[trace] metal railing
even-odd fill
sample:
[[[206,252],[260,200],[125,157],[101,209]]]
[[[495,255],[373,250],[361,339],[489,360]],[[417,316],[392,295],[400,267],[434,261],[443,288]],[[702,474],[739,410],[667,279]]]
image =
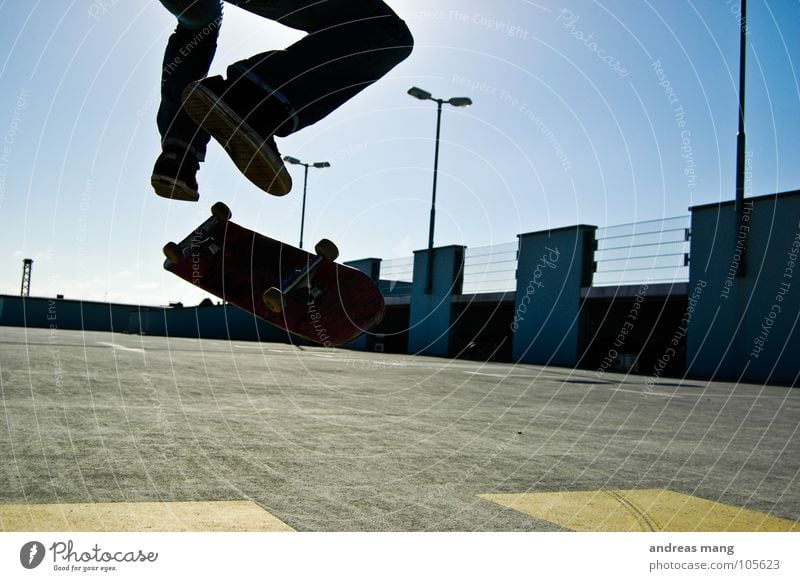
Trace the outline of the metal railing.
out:
[[[381,262],[381,278],[387,280],[392,280],[400,282],[412,282],[413,278],[413,257],[405,257],[401,258],[388,259]]]
[[[382,290],[385,294],[395,296],[406,296],[411,294],[411,285],[413,278],[413,257],[400,257],[381,261],[380,279],[385,282],[386,287]]]
[[[474,294],[511,291],[516,290],[516,276],[518,241],[465,249],[463,294]]]
[[[623,285],[627,284],[685,282],[689,280],[690,215],[686,215],[599,228],[596,233],[597,247],[595,254],[596,267],[592,286]]]
[[[689,277],[690,215],[685,215],[598,228],[596,232],[597,248],[594,255],[595,267],[593,286],[605,286],[650,283],[687,282]],[[516,277],[518,254],[518,241],[466,249],[464,261],[463,294],[476,294],[515,291],[517,282]],[[395,294],[410,293],[410,284],[413,278],[413,256],[384,260],[381,265],[381,280],[395,282]]]

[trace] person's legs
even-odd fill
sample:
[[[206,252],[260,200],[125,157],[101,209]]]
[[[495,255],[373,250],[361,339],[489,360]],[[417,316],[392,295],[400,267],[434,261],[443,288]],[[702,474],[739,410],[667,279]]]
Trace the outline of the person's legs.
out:
[[[228,67],[228,81],[215,77],[191,84],[184,93],[184,106],[191,117],[223,145],[241,171],[254,183],[271,194],[282,195],[289,191],[291,183],[271,136],[286,136],[322,118],[381,77],[410,54],[413,40],[406,26],[393,11],[380,0],[226,0],[247,10],[291,27],[307,31],[308,35],[285,50],[265,52]]]
[[[376,81],[409,55],[413,45],[413,39],[405,23],[381,0],[276,0],[227,0],[243,8],[291,27],[310,33],[285,50],[267,52],[233,64],[228,69],[229,83],[242,79],[255,84],[262,99],[276,99],[287,109],[288,120],[275,134],[284,136],[320,120],[356,94]]]
[[[178,24],[174,33],[170,36],[164,55],[161,86],[161,100],[157,116],[157,123],[162,143],[162,152],[155,165],[151,182],[157,194],[164,197],[194,201],[198,199],[197,186],[195,174],[204,156],[210,136],[193,121],[182,108],[181,93],[188,84],[204,77],[208,72],[216,49],[222,13],[220,0],[161,0],[162,4],[176,16]]]

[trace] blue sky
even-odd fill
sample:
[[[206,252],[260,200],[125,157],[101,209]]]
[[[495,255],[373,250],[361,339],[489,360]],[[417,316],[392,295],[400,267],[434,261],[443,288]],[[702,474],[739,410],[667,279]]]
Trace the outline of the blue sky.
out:
[[[305,242],[328,236],[339,244],[343,259],[406,257],[426,246],[434,148],[435,104],[412,99],[405,91],[415,84],[440,97],[467,96],[475,102],[469,109],[444,108],[437,206],[436,243],[476,246],[513,241],[518,233],[585,223],[603,226],[682,215],[692,206],[734,197],[738,80],[738,0],[546,1],[389,1],[409,25],[416,39],[415,53],[382,80],[319,123],[277,143],[283,153],[308,161],[330,161],[331,169],[310,170]],[[283,199],[265,195],[243,178],[214,142],[200,174],[201,202],[194,204],[166,201],[153,195],[148,180],[159,146],[155,122],[161,57],[175,19],[155,1],[0,2],[0,211],[5,221],[0,233],[0,293],[18,294],[23,257],[34,258],[32,294],[158,305],[180,300],[190,305],[204,296],[162,269],[162,245],[181,238],[208,215],[209,205],[220,199],[230,206],[237,222],[296,245],[299,235],[303,171],[292,167],[296,189]],[[799,0],[749,0],[747,135],[752,174],[747,196],[800,189],[800,41],[796,32],[800,11]],[[222,72],[230,62],[293,42],[300,34],[227,5],[219,47],[212,72]]]

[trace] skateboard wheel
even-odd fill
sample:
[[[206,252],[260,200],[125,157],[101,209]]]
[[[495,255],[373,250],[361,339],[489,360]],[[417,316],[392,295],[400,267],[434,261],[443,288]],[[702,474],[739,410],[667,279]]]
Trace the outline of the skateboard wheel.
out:
[[[327,239],[321,239],[315,246],[315,252],[324,258],[331,261],[335,261],[339,255],[339,251],[335,243]]]
[[[180,262],[182,255],[180,247],[176,243],[172,242],[168,242],[163,248],[163,252],[167,259],[174,263]]]
[[[274,313],[281,313],[283,309],[283,293],[277,287],[272,287],[263,293],[262,299],[267,308]]]
[[[232,213],[228,206],[222,202],[216,202],[211,209],[212,215],[217,218],[221,222],[226,222],[232,217]]]

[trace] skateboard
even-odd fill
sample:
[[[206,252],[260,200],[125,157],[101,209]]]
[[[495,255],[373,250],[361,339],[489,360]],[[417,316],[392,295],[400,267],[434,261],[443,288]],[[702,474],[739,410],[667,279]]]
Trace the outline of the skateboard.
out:
[[[260,234],[231,221],[232,213],[224,203],[218,201],[211,209],[212,215],[180,243],[170,242],[164,246],[165,269],[212,294],[251,313],[288,332],[325,346],[341,345],[353,341],[380,321],[385,311],[384,299],[375,282],[360,270],[335,262],[339,251],[334,243],[325,238],[316,244],[314,254]]]

